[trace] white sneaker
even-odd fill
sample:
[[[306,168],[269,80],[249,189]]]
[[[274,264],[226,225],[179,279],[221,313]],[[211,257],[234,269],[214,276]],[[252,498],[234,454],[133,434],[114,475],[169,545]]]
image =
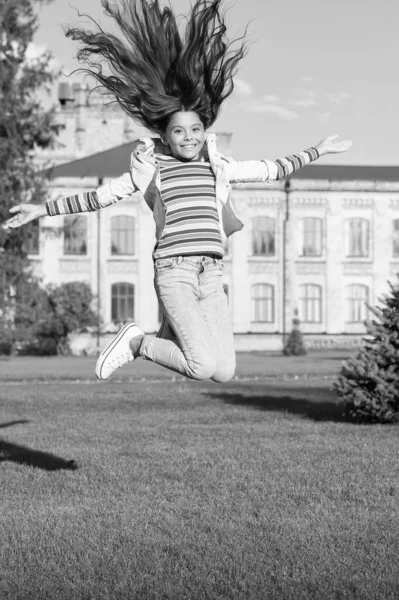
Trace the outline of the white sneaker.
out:
[[[97,361],[95,371],[97,378],[101,380],[107,380],[114,371],[134,360],[134,356],[129,345],[130,341],[135,337],[144,335],[143,331],[133,323],[128,323],[122,328],[114,339],[101,353]]]

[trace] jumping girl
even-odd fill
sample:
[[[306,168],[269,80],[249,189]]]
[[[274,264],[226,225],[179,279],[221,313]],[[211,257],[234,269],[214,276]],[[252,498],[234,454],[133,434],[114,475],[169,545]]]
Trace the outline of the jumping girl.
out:
[[[207,133],[219,114],[222,103],[233,92],[233,78],[238,64],[246,52],[245,41],[237,40],[239,47],[234,51],[226,36],[226,26],[220,11],[222,0],[196,0],[187,21],[184,37],[179,33],[175,16],[169,7],[160,8],[159,0],[119,0],[120,8],[102,0],[106,13],[115,20],[123,35],[106,34],[100,27],[95,33],[74,27],[66,34],[84,44],[77,55],[87,66],[84,71],[94,76],[132,118],[160,137],[136,140],[129,172],[97,189],[41,205],[21,204],[11,209],[13,216],[4,224],[4,228],[15,228],[44,215],[64,215],[98,210],[140,191],[152,211],[156,225],[156,243],[153,251],[155,288],[164,317],[158,335],[145,335],[134,322],[126,324],[99,357],[95,372],[99,379],[106,379],[117,369],[139,357],[146,359],[193,379],[227,382],[234,376],[235,368],[233,333],[226,294],[223,289],[223,243],[226,238],[243,227],[231,203],[231,183],[262,182],[284,178],[325,154],[343,152],[351,146],[351,140],[339,142],[332,136],[300,153],[274,161],[264,160],[238,162],[217,152],[216,135]],[[110,72],[103,72],[102,61],[107,64]]]

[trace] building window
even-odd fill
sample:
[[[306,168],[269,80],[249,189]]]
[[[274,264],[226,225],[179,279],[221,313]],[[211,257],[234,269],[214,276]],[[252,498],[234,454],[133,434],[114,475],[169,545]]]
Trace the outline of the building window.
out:
[[[318,218],[309,217],[302,220],[302,256],[321,256],[322,254],[323,220]]]
[[[275,219],[264,216],[252,218],[252,254],[256,256],[275,256]]]
[[[274,323],[274,286],[267,284],[256,284],[251,286],[252,322]]]
[[[111,255],[134,255],[135,251],[135,220],[133,217],[121,215],[123,216],[114,216],[111,220]]]
[[[111,316],[112,321],[116,323],[125,323],[134,320],[134,285],[128,283],[120,282],[112,285],[111,292],[112,303]]]
[[[322,290],[321,286],[312,284],[305,284],[300,286],[300,318],[303,323],[321,323],[322,319]]]
[[[25,241],[23,245],[23,250],[29,255],[38,255],[39,253],[40,231],[39,222],[40,221],[36,220],[27,225],[26,228],[28,231],[28,237]]]
[[[64,255],[87,255],[87,219],[83,216],[77,216],[75,217],[68,217],[64,219]]]
[[[348,322],[355,323],[362,323],[368,318],[368,310],[367,306],[369,299],[369,290],[367,286],[357,284],[346,286],[347,316]]]
[[[346,256],[351,257],[369,257],[370,235],[370,225],[368,219],[358,218],[346,220]]]
[[[399,219],[397,219],[393,221],[392,242],[392,249],[393,257],[398,258],[399,258]]]

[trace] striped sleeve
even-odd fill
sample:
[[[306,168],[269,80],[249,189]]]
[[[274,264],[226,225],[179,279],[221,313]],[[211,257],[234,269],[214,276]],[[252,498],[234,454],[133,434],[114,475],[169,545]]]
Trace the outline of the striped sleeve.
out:
[[[228,158],[226,169],[228,173],[228,178],[231,183],[264,182],[283,179],[287,177],[297,170],[307,165],[321,157],[316,147],[310,147],[302,152],[273,161],[264,159],[256,161],[235,161]]]
[[[48,201],[46,204],[47,214],[50,216],[63,215],[77,213],[97,211],[101,208],[96,191],[92,191],[90,192],[85,192],[64,198],[52,201]]]
[[[126,173],[118,178],[110,181],[99,187],[94,191],[84,192],[71,196],[52,201],[46,203],[47,212],[49,216],[63,215],[76,213],[96,211],[111,205],[129,196],[137,191],[137,187],[134,184],[130,173]]]
[[[320,157],[318,150],[314,147],[310,147],[304,151],[284,158],[278,159],[275,162],[277,167],[277,171],[275,179],[280,180],[286,178],[294,172],[316,160]]]

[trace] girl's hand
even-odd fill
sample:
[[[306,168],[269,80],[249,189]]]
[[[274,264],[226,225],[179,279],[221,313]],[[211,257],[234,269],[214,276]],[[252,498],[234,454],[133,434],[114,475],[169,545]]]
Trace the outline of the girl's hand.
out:
[[[336,139],[339,135],[332,135],[322,140],[316,147],[320,155],[321,156],[327,154],[344,152],[350,148],[352,144],[352,140],[349,139],[341,141],[337,141]]]
[[[47,214],[47,211],[45,205],[37,205],[31,204],[25,203],[27,204],[22,204],[12,207],[9,212],[14,214],[6,222],[2,224],[2,229],[12,229],[17,228]]]

